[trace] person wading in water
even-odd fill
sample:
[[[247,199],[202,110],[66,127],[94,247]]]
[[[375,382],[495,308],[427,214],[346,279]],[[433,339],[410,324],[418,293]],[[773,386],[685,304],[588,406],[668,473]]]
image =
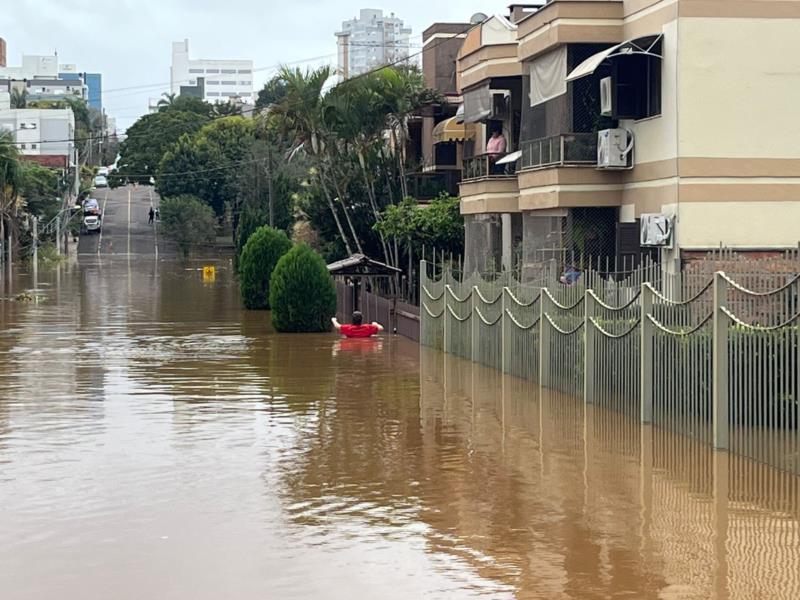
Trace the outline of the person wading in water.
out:
[[[340,324],[335,317],[330,320],[337,331],[348,338],[368,338],[384,330],[383,326],[376,322],[365,325],[362,324],[363,316],[361,312],[355,311],[352,316],[352,325]]]

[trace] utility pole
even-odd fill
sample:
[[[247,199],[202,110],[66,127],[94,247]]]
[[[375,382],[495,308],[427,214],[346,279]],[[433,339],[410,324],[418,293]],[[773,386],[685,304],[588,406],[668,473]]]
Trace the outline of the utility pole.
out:
[[[32,254],[34,263],[34,267],[37,263],[38,257],[38,218],[34,215],[32,218],[33,245]]]

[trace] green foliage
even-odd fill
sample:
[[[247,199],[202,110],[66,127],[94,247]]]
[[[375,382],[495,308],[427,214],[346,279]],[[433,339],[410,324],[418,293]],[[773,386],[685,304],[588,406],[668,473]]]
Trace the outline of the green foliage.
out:
[[[62,190],[61,182],[61,176],[58,170],[44,167],[32,162],[24,162],[22,166],[22,176],[19,193],[26,203],[28,212],[41,218],[52,218],[59,210],[61,203],[59,196]]]
[[[262,226],[251,235],[244,246],[239,264],[240,276],[240,290],[245,306],[249,309],[269,309],[270,280],[274,269],[279,259],[291,249],[292,244],[284,232],[273,229],[267,226]]]
[[[15,199],[18,189],[22,182],[22,169],[19,150],[13,142],[12,134],[3,130],[0,134],[0,199],[2,202],[1,208],[5,211],[9,208],[9,204]]]
[[[268,107],[281,101],[287,93],[286,82],[277,74],[265,84],[263,88],[259,91],[255,106],[256,110],[260,110]]]
[[[427,205],[421,205],[409,198],[404,199],[401,203],[387,207],[382,220],[374,227],[385,234],[410,243],[419,254],[423,247],[459,254],[463,251],[464,235],[464,224],[459,208],[459,199],[444,194]]]
[[[187,112],[194,113],[201,116],[210,117],[215,114],[214,106],[195,96],[168,94],[162,94],[162,99],[158,101],[158,111],[162,113],[169,112]]]
[[[331,326],[330,319],[334,316],[336,308],[336,294],[333,280],[321,256],[305,245],[296,245],[279,260],[273,272],[270,284],[270,304],[272,308],[272,323],[277,330],[283,332],[318,332],[329,331]]]
[[[166,151],[176,143],[183,135],[197,132],[208,120],[208,116],[192,112],[169,110],[146,115],[138,120],[127,131],[127,137],[120,145],[120,158],[117,169],[112,175],[109,183],[114,187],[122,184],[127,180],[131,182],[148,183],[151,176],[155,176]]]
[[[254,138],[254,124],[240,115],[216,119],[204,126],[194,135],[185,134],[167,149],[159,163],[157,178],[157,190],[164,196],[192,194],[206,201],[219,216],[223,213],[226,202],[234,202],[239,195],[238,173]],[[160,114],[172,114],[168,111]]]
[[[265,210],[252,207],[246,207],[240,216],[234,240],[236,252],[237,269],[245,245],[254,232],[261,227],[268,224],[268,215]]]
[[[27,90],[23,89],[21,90],[16,88],[11,91],[10,100],[10,107],[19,109],[26,108],[27,102],[28,94]]]
[[[166,236],[175,242],[185,258],[200,245],[213,244],[216,238],[216,219],[211,208],[201,200],[191,195],[182,195],[174,197],[164,198],[160,205],[160,216],[163,230]]]

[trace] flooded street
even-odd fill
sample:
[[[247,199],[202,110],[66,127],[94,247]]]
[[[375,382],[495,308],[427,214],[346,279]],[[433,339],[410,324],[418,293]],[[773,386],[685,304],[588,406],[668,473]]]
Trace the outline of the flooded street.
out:
[[[12,297],[33,286],[29,273],[4,281],[0,315],[0,583],[2,599],[439,598],[796,598],[800,596],[800,501],[798,479],[658,430],[644,428],[620,415],[588,409],[572,398],[539,395],[537,387],[420,347],[400,337],[343,342],[334,335],[279,335],[270,330],[265,313],[242,311],[228,261],[218,262],[216,280],[204,282],[198,264],[124,256],[82,257],[79,263],[39,273],[39,302],[19,302]]]

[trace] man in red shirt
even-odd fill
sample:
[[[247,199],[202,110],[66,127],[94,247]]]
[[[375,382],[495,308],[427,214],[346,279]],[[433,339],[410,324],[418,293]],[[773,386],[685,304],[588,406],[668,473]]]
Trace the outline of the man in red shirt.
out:
[[[340,324],[335,317],[331,319],[334,328],[343,335],[348,338],[368,338],[384,330],[383,326],[376,322],[365,325],[362,324],[363,316],[361,312],[355,311],[352,316],[352,325]]]

